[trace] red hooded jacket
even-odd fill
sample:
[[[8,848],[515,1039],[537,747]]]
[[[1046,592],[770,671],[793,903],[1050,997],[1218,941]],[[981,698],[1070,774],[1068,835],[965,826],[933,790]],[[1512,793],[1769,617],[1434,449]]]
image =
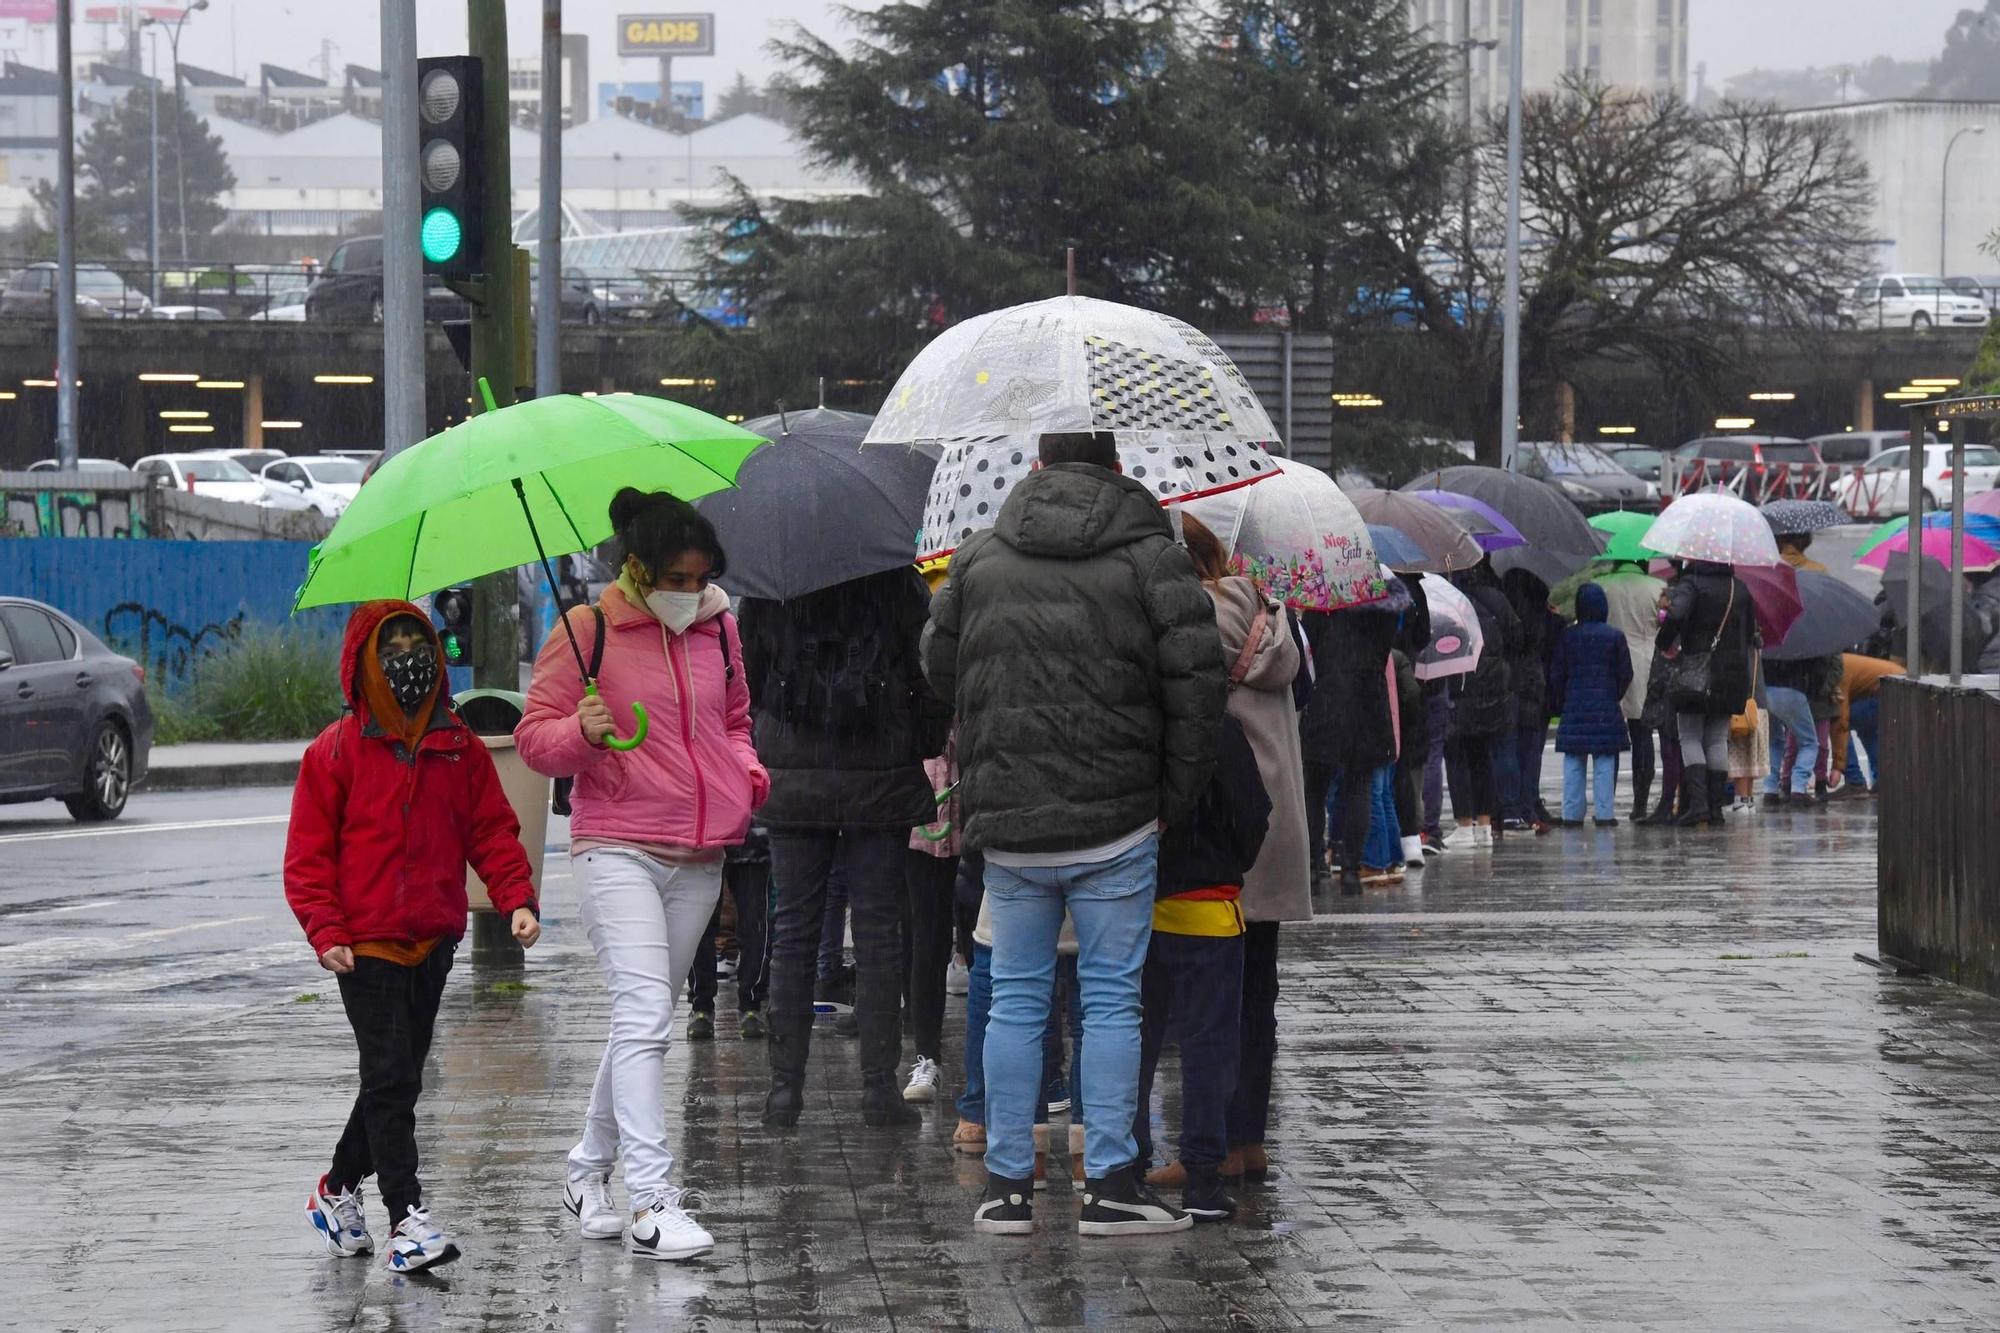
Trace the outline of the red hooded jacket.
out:
[[[503,913],[537,908],[527,857],[519,841],[519,826],[486,748],[441,701],[414,754],[372,722],[356,672],[379,624],[398,613],[429,620],[408,602],[386,600],[364,604],[352,614],[344,636],[339,678],[350,709],[320,734],[303,758],[293,800],[284,869],[285,895],[316,953],[365,941],[411,942],[464,935],[469,908],[464,882],[468,862],[486,884],[493,905]]]

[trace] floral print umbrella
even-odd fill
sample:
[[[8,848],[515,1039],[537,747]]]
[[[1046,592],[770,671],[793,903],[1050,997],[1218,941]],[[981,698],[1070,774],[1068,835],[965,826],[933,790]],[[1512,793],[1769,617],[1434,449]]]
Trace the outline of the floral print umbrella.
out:
[[[1264,594],[1301,611],[1327,611],[1383,599],[1389,591],[1363,518],[1337,485],[1325,472],[1288,458],[1273,457],[1278,475],[1257,485],[1187,501],[1187,510],[1208,525],[1231,552],[1236,569],[1248,575]]]
[[[1651,526],[1645,544],[1664,555],[1719,564],[1757,566],[1781,563],[1773,531],[1757,509],[1736,496],[1721,493],[1707,492],[1682,497],[1671,504]]]

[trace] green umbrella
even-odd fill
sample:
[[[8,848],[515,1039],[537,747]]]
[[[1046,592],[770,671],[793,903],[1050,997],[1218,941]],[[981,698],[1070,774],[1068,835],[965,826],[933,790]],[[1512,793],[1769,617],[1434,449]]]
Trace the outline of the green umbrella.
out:
[[[1873,530],[1855,552],[1855,559],[1863,557],[1907,529],[1909,521],[1907,514],[1890,520]]]
[[[734,485],[738,468],[764,439],[700,410],[667,400],[629,394],[582,397],[558,394],[495,410],[486,383],[479,383],[489,410],[390,458],[364,485],[326,538],[314,549],[293,609],[383,598],[412,598],[482,575],[538,561],[555,588],[546,557],[589,549],[612,535],[608,502],[624,486],[663,491],[690,500]],[[572,634],[580,674],[589,677]]]
[[[1589,525],[1609,535],[1610,539],[1601,557],[1609,561],[1644,563],[1656,557],[1659,553],[1643,545],[1644,539],[1656,516],[1632,511],[1620,511],[1597,515],[1589,520]]]

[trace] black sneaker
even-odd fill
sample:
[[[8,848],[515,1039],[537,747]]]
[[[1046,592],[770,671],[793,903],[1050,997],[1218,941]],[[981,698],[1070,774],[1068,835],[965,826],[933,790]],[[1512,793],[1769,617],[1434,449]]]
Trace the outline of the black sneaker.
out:
[[[1078,1226],[1079,1235],[1090,1237],[1162,1234],[1186,1230],[1192,1227],[1194,1219],[1189,1213],[1166,1204],[1146,1185],[1134,1166],[1128,1164],[1100,1178],[1086,1179]]]
[[[704,1041],[713,1040],[715,1035],[715,1024],[712,1012],[702,1010],[692,1011],[686,1026],[685,1039],[689,1041]]]
[[[1034,1183],[1031,1179],[1014,1181],[990,1173],[987,1189],[974,1214],[975,1233],[993,1235],[1027,1235],[1033,1232],[1033,1203]]]
[[[1227,1192],[1217,1167],[1189,1166],[1182,1199],[1183,1209],[1198,1222],[1219,1222],[1235,1216],[1237,1201]]]
[[[755,1008],[742,1012],[739,1023],[739,1034],[742,1040],[762,1040],[768,1035],[768,1026],[761,1012]]]
[[[814,1013],[822,1018],[851,1012],[854,1004],[854,969],[843,967],[816,980],[814,992]]]

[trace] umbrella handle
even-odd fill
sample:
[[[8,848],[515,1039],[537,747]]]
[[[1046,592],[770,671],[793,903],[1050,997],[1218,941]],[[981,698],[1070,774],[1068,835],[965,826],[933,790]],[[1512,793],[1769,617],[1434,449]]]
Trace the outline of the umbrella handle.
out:
[[[650,724],[648,713],[643,703],[635,702],[630,706],[636,722],[635,733],[627,739],[614,735],[607,736],[604,743],[610,748],[622,752],[628,752],[640,746],[649,734]],[[595,682],[590,682],[586,684],[586,693],[593,696],[599,695]]]
[[[920,827],[916,830],[917,834],[925,840],[934,843],[943,841],[951,835],[953,828],[953,821],[948,820],[934,827]],[[934,804],[941,808],[955,793],[957,784],[953,784],[936,793]]]

